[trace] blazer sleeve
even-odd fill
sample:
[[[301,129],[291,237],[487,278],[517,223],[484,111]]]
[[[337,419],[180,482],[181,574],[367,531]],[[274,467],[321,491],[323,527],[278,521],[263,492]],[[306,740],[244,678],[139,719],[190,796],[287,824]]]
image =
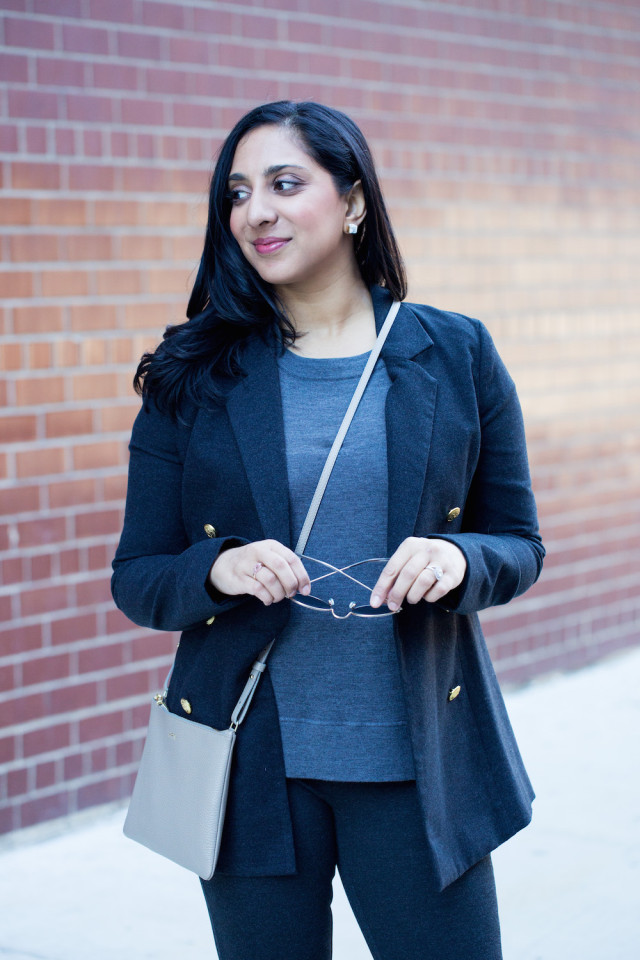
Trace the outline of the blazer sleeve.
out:
[[[433,536],[455,543],[465,555],[467,568],[462,584],[442,599],[441,605],[452,611],[467,614],[495,605],[503,604],[526,591],[539,577],[545,552],[538,530],[537,510],[531,486],[522,413],[515,386],[484,325],[479,323],[479,354],[477,384],[478,410],[481,432],[480,453],[465,506],[460,534],[433,534]]]
[[[207,582],[209,570],[221,550],[249,542],[238,537],[208,538],[191,543],[183,522],[182,501],[183,457],[181,453],[180,433],[185,427],[162,413],[151,403],[146,403],[139,412],[132,430],[127,494],[123,530],[113,563],[112,592],[116,605],[136,624],[161,630],[185,630],[233,607],[244,600],[245,596],[229,597],[214,590]]]

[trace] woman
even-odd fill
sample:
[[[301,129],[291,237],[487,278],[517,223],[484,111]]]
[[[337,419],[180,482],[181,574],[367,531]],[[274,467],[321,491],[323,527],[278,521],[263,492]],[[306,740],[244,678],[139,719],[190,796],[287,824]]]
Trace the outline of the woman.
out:
[[[146,402],[134,425],[125,524],[114,565],[113,592],[117,605],[138,625],[183,632],[166,701],[171,711],[215,727],[225,727],[257,652],[276,637],[264,677],[238,737],[222,847],[215,875],[203,887],[220,958],[326,958],[331,956],[331,882],[336,866],[374,958],[499,958],[501,951],[490,851],[530,821],[533,793],[517,749],[477,618],[477,610],[508,601],[536,582],[544,558],[530,485],[522,421],[515,389],[482,323],[415,303],[401,306],[336,463],[303,557],[292,549],[338,426],[392,301],[405,298],[404,272],[366,141],[349,117],[319,104],[279,102],[257,108],[242,118],[224,142],[212,180],[204,251],[184,324],[168,329],[159,348],[142,359],[135,381]]]

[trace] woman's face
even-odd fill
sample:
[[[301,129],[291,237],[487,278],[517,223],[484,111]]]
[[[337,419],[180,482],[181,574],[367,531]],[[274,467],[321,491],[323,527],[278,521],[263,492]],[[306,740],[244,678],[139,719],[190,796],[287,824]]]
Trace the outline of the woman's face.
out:
[[[322,285],[333,282],[339,274],[356,266],[353,238],[345,233],[348,222],[360,222],[365,212],[359,185],[348,196],[340,197],[330,174],[310,157],[286,128],[275,125],[265,125],[252,131],[239,143],[233,160],[228,185],[231,201],[230,228],[245,257],[265,281],[277,287]]]

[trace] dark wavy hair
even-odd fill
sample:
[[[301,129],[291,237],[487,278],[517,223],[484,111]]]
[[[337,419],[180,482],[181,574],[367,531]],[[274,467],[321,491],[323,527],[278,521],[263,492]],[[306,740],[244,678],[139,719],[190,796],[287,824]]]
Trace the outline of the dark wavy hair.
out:
[[[361,180],[367,214],[355,241],[355,253],[363,281],[367,286],[382,285],[389,289],[395,300],[406,297],[406,279],[404,266],[388,216],[369,147],[359,127],[344,113],[315,102],[278,101],[257,107],[241,118],[223,142],[210,184],[208,218],[203,252],[187,309],[187,322],[169,326],[155,352],[143,354],[133,382],[136,391],[165,411],[177,416],[184,401],[202,402],[219,396],[222,381],[241,374],[240,350],[248,338],[258,336],[290,346],[296,339],[295,330],[272,285],[264,281],[247,261],[230,230],[231,202],[228,195],[228,180],[237,146],[250,131],[267,124],[288,127],[307,153],[330,174],[341,197],[347,194],[357,180]]]

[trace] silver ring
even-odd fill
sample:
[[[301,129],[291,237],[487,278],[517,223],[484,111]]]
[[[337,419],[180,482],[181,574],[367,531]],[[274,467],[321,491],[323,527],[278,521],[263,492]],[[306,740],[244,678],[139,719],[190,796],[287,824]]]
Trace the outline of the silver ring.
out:
[[[259,562],[257,562],[254,567],[252,575],[253,579],[257,579],[257,574],[259,571],[264,565],[263,563]]]
[[[435,577],[436,581],[440,581],[443,576],[443,571],[441,567],[434,564],[430,564],[425,568],[432,571]]]

